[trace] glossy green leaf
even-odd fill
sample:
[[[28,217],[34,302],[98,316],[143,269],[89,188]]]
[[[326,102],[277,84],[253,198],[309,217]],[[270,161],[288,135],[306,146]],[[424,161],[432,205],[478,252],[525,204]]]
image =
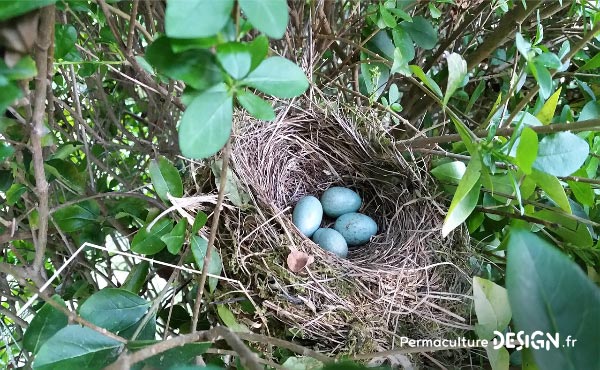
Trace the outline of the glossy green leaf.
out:
[[[32,366],[34,370],[56,370],[75,369],[100,370],[115,360],[122,343],[111,338],[105,336],[90,328],[77,325],[69,325],[60,330],[44,343],[37,354]]]
[[[161,251],[166,245],[161,239],[162,236],[169,233],[172,229],[173,225],[171,220],[164,218],[156,222],[149,232],[145,226],[139,230],[132,240],[131,245],[131,249],[133,252],[147,255],[152,255]]]
[[[559,180],[554,176],[550,174],[540,171],[534,169],[531,174],[531,176],[548,197],[552,200],[562,209],[566,212],[571,213],[571,209],[569,201],[564,189],[561,184]]]
[[[223,324],[233,331],[236,332],[251,332],[246,325],[241,324],[236,320],[235,316],[227,306],[220,303],[217,307],[217,312]]]
[[[136,337],[136,340],[154,340],[156,337],[156,316],[152,315],[145,324],[143,328],[139,332]],[[145,319],[143,316],[140,320],[124,330],[119,332],[119,335],[127,339],[131,339]]]
[[[53,215],[54,220],[63,232],[75,232],[80,230],[83,228],[97,223],[100,215],[100,211],[99,207],[95,201],[89,200],[91,201],[86,201],[58,209]]]
[[[577,70],[580,72],[587,71],[599,68],[600,66],[600,52],[599,52],[590,59],[582,66]]]
[[[170,161],[164,157],[160,156],[157,160],[151,160],[149,167],[149,172],[152,183],[156,192],[163,201],[168,202],[167,194],[179,198],[183,196],[183,187],[182,180],[178,171]]]
[[[4,86],[1,86],[0,91],[0,111],[4,112],[13,102],[23,96],[21,89],[14,83],[10,83]]]
[[[442,91],[439,86],[432,78],[425,74],[423,70],[417,65],[410,65],[410,70],[432,91],[439,97],[442,98],[443,94]]]
[[[197,211],[191,231],[191,234],[195,234],[199,232],[201,228],[205,226],[207,221],[208,217],[203,211]]]
[[[559,333],[561,342],[558,348],[551,347],[547,350],[532,351],[538,367],[545,370],[586,369],[595,368],[600,361],[600,352],[597,347],[598,326],[594,323],[600,322],[600,289],[589,280],[581,268],[547,241],[528,231],[514,228],[509,235],[506,280],[506,284],[516,330],[522,330],[529,334],[538,331],[551,334]],[[575,346],[566,346],[564,340],[569,336],[577,341]]]
[[[574,134],[569,132],[561,132],[544,137],[539,143],[538,155],[533,165],[533,167],[539,170],[555,176],[569,176],[583,165],[589,153],[589,146],[586,141]]]
[[[484,80],[481,80],[473,92],[470,98],[464,113],[469,113],[485,89],[485,85],[486,85]]]
[[[212,346],[212,342],[197,342],[193,343],[188,343],[181,346],[170,349],[144,360],[144,364],[152,368],[161,369],[172,369],[174,365],[193,364],[196,357],[201,355],[207,351]],[[127,344],[128,349],[134,352],[150,345],[158,343],[156,340],[136,340]]]
[[[598,119],[600,118],[600,103],[594,100],[587,102],[582,109],[577,120],[578,122],[581,121],[589,120]]]
[[[87,180],[86,173],[82,172],[71,160],[49,159],[44,164],[44,168],[47,174],[51,174],[70,189],[72,191],[79,194],[84,194]]]
[[[55,0],[29,0],[27,1],[0,1],[0,21],[2,21],[24,14],[36,9],[53,4],[57,1]]]
[[[562,65],[560,58],[555,54],[553,53],[545,52],[535,57],[535,62],[547,68],[552,69],[559,69]]]
[[[23,185],[18,183],[13,183],[10,187],[6,192],[6,198],[7,204],[12,206],[13,205],[20,200],[22,195],[27,192],[27,188]]]
[[[252,24],[256,28],[270,37],[278,39],[282,38],[285,32],[287,26],[289,15],[287,3],[285,0],[238,0],[243,13]]]
[[[451,53],[447,58],[448,68],[448,78],[446,90],[443,101],[444,105],[446,105],[450,98],[458,88],[462,87],[464,81],[467,74],[467,63],[460,54],[455,53]]]
[[[519,139],[518,145],[516,151],[516,160],[517,164],[522,171],[526,174],[530,174],[531,172],[532,166],[535,161],[537,157],[538,147],[538,138],[537,134],[534,130],[529,127],[524,127],[521,132]]]
[[[443,224],[442,233],[444,237],[466,220],[476,206],[479,195],[481,184],[479,180],[481,176],[481,161],[477,158],[473,158],[469,163],[456,191]]]
[[[15,150],[13,146],[7,143],[0,143],[0,162],[1,162],[11,157],[15,152]]]
[[[65,24],[55,24],[55,58],[58,60],[65,58],[70,53],[75,50],[75,44],[77,40],[77,31],[73,25]]]
[[[431,170],[431,174],[438,180],[454,184],[458,184],[463,176],[466,170],[466,166],[463,162],[459,161],[452,161],[454,162],[445,163],[436,167]]]
[[[23,56],[13,67],[9,68],[5,63],[4,60],[0,60],[0,76],[4,76],[7,80],[19,80],[28,79],[37,76],[37,69],[35,63],[31,56]]]
[[[228,167],[227,172],[227,176],[226,187],[225,191],[228,198],[234,205],[243,209],[247,208],[250,200],[250,197],[241,185],[240,180],[230,167]],[[211,165],[211,169],[215,178],[215,182],[218,189],[220,186],[222,160],[215,160]]]
[[[552,82],[552,77],[550,73],[546,67],[540,64],[537,61],[529,64],[529,66],[531,71],[538,83],[540,97],[545,100],[549,98],[552,92],[553,85]]]
[[[595,195],[594,191],[589,183],[577,181],[567,181],[568,184],[578,202],[579,202],[583,205],[589,206],[593,206],[595,199]],[[586,178],[587,176],[585,169],[580,169],[572,175],[578,177]]]
[[[397,23],[395,17],[390,13],[388,9],[386,9],[383,3],[380,3],[379,9],[381,17],[381,19],[387,27],[392,28],[396,27]]]
[[[269,42],[267,37],[263,35],[259,35],[251,41],[252,42],[247,43],[248,48],[251,54],[251,70],[253,70],[260,65],[260,63],[264,60],[267,55],[269,46]]]
[[[369,48],[380,54],[390,60],[392,60],[395,47],[399,47],[399,45],[394,45],[386,30],[380,30],[369,40],[367,44]],[[408,41],[412,48],[412,41],[407,34]]]
[[[504,347],[497,349],[491,346],[485,347],[487,356],[491,366],[491,370],[505,370],[509,369],[510,363],[510,356],[508,350]]]
[[[187,222],[185,219],[181,219],[176,225],[169,233],[161,236],[160,239],[167,245],[167,249],[170,253],[175,255],[179,254],[184,242],[185,238],[185,233]]]
[[[161,73],[170,78],[183,81],[194,89],[202,91],[214,85],[222,80],[222,73],[214,61],[213,55],[210,51],[201,49],[192,49],[177,53],[173,53],[172,46],[173,41],[168,38],[163,36],[158,38],[151,44],[146,49],[145,59]]]
[[[554,116],[556,109],[560,96],[561,90],[562,92],[562,87],[559,87],[556,92],[553,93],[550,97],[545,103],[541,110],[535,115],[543,125],[548,125],[552,120]]]
[[[64,327],[68,326],[68,319],[66,315],[46,302],[31,321],[24,334],[23,341],[23,347],[34,354],[36,354],[43,344],[51,337]],[[63,299],[57,295],[52,297],[53,300],[66,308],[66,305]]]
[[[261,120],[270,121],[274,120],[276,116],[274,111],[270,103],[258,96],[249,91],[245,90],[240,90],[236,96],[239,103],[243,107],[254,117]]]
[[[428,20],[421,16],[412,17],[412,22],[402,22],[399,26],[406,30],[417,45],[427,50],[433,49],[436,45],[438,40],[437,32],[433,26]]]
[[[214,91],[211,89],[194,98],[182,116],[179,127],[179,144],[183,155],[190,158],[198,159],[210,157],[219,151],[226,143],[231,133],[232,125],[232,98],[227,92],[221,91]]]
[[[79,315],[83,318],[93,323],[110,331],[117,333],[128,328],[140,320],[142,316],[146,313],[150,305],[148,301],[127,290],[114,288],[105,288],[95,293],[84,302],[79,309]]]
[[[410,76],[412,73],[409,67],[408,62],[409,60],[402,53],[402,48],[395,48],[394,55],[393,64],[390,71],[390,74],[399,73],[405,76]]]
[[[591,248],[594,242],[589,229],[585,224],[574,219],[568,214],[560,213],[553,210],[543,209],[529,214],[532,216],[557,225],[555,226],[545,228],[545,229],[560,237],[564,242],[569,243],[578,247],[575,251],[578,249]]]
[[[237,42],[228,42],[217,46],[217,52],[216,56],[221,65],[229,75],[235,79],[241,79],[247,75],[251,69],[252,59],[252,55],[250,49],[247,45]]]
[[[169,37],[186,39],[212,36],[218,33],[225,25],[230,18],[234,3],[234,0],[169,0],[167,3],[165,17],[165,27],[166,33]]]
[[[134,294],[138,294],[142,289],[145,283],[148,276],[150,265],[149,261],[142,261],[131,266],[131,270],[123,283],[120,288],[129,291]]]
[[[531,50],[531,44],[523,38],[522,34],[518,31],[515,35],[515,37],[516,45],[518,50],[524,58],[528,61],[532,59],[534,54]]]
[[[309,85],[308,81],[303,71],[294,63],[284,58],[277,56],[266,58],[254,71],[252,71],[247,77],[240,82],[243,84],[255,88],[267,94],[281,98],[291,98],[301,95],[305,92]]]
[[[192,235],[191,248],[196,265],[199,270],[202,270],[204,265],[204,260],[207,250],[207,241],[199,235]],[[222,262],[218,251],[214,246],[211,253],[207,273],[214,275],[220,275],[222,270]],[[219,280],[213,277],[209,277],[208,280],[209,288],[211,292],[215,290]]]
[[[494,338],[494,331],[503,331],[508,325],[511,319],[511,312],[507,293],[505,288],[485,279],[478,277],[473,277],[473,296],[475,311],[478,323],[475,326],[475,331],[480,339],[490,340]]]

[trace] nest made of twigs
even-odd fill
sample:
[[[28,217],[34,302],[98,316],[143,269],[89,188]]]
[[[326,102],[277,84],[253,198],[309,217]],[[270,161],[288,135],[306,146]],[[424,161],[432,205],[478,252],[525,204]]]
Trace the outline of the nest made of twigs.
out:
[[[323,350],[348,352],[390,349],[399,336],[436,338],[455,328],[468,328],[463,318],[468,283],[458,263],[467,243],[463,234],[455,233],[453,237],[442,239],[441,232],[444,210],[429,193],[425,160],[409,162],[395,149],[376,119],[334,104],[318,106],[305,100],[290,106],[282,107],[275,122],[265,123],[244,115],[236,116],[230,165],[251,200],[248,209],[225,213],[228,239],[220,244],[221,254],[231,256],[228,265],[232,275],[261,296],[263,311],[293,328],[296,335],[319,343]],[[326,252],[298,232],[291,222],[291,210],[299,198],[310,193],[319,197],[324,190],[336,184],[357,190],[363,200],[361,211],[376,220],[380,232],[366,245],[351,249],[346,260]],[[314,257],[314,262],[297,274],[289,270],[286,260],[290,251],[302,251]]]

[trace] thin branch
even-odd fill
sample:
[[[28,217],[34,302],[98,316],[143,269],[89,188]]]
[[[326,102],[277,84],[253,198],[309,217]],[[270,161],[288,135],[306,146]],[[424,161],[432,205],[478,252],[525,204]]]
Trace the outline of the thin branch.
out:
[[[196,300],[194,306],[192,321],[192,330],[196,331],[204,288],[206,282],[208,269],[210,264],[212,251],[216,237],[221,210],[224,199],[227,179],[227,172],[229,163],[231,148],[231,140],[229,139],[224,147],[222,160],[218,198],[216,203],[209,237],[201,275],[199,279]]]
[[[34,240],[36,246],[35,255],[33,266],[33,272],[37,275],[42,274],[43,270],[47,240],[48,224],[48,184],[45,177],[43,150],[42,149],[42,138],[44,134],[44,115],[46,108],[46,97],[48,82],[48,62],[49,56],[48,51],[51,46],[53,39],[53,32],[55,20],[55,10],[54,6],[49,6],[42,9],[40,19],[35,60],[38,73],[35,80],[35,92],[32,119],[31,143],[36,190],[38,198],[38,229],[37,236]]]
[[[529,127],[538,134],[548,134],[567,131],[576,132],[585,131],[600,128],[600,119],[596,119],[570,123],[561,123],[539,126]],[[430,145],[454,142],[460,141],[462,140],[459,134],[451,134],[448,135],[424,138],[420,138],[397,143],[397,146],[401,151],[409,148],[417,148],[426,147]],[[514,128],[504,128],[496,130],[496,136],[501,136],[510,137],[516,129]],[[475,135],[480,138],[487,137],[488,131],[479,130],[474,132]]]

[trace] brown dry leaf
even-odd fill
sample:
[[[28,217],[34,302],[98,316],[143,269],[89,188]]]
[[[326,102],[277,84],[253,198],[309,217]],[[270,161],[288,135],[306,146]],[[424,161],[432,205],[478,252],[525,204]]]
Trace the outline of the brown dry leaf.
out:
[[[291,271],[295,273],[299,272],[303,269],[309,265],[314,262],[314,258],[312,255],[308,255],[307,253],[296,250],[292,250],[289,254],[287,258],[287,263],[288,267]]]

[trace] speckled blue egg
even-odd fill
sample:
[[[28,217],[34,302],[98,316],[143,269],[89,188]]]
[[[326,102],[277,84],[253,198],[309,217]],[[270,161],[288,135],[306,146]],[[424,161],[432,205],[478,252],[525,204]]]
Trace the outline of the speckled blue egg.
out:
[[[355,246],[367,243],[370,239],[373,236],[377,233],[378,227],[376,223],[372,218],[360,213],[346,213],[338,218],[335,223],[334,228],[337,231],[343,236],[349,246]]]
[[[318,228],[313,235],[312,240],[322,248],[342,258],[346,258],[348,252],[348,248],[347,243],[343,236],[337,231],[333,229],[329,228]]]
[[[352,190],[344,187],[331,187],[325,191],[321,197],[321,201],[324,212],[328,217],[336,218],[344,214],[355,212],[361,207],[362,201],[359,195]]]
[[[292,217],[293,224],[301,231],[299,232],[308,237],[312,236],[314,232],[318,229],[321,223],[323,215],[323,209],[319,200],[313,196],[305,196],[299,200],[294,209]]]

